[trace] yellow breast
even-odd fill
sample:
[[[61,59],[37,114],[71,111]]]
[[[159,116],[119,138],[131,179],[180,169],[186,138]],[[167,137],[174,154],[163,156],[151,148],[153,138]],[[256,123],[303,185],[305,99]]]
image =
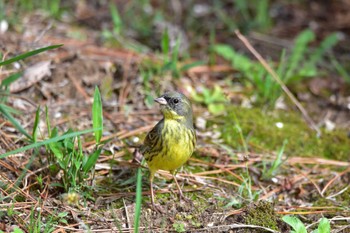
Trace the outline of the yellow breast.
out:
[[[164,120],[164,126],[162,132],[162,138],[161,142],[162,148],[160,152],[147,162],[151,171],[155,171],[160,169],[163,170],[173,171],[182,166],[189,158],[192,154],[194,150],[196,140],[194,130],[189,128],[175,120]]]

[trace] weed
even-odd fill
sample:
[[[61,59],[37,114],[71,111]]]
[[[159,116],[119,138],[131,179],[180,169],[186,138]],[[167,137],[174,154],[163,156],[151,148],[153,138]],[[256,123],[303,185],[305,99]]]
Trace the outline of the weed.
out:
[[[265,162],[262,174],[262,178],[265,180],[271,179],[272,177],[276,175],[279,169],[282,164],[282,156],[284,152],[285,147],[287,143],[287,140],[284,140],[283,144],[276,158],[271,165],[270,168],[267,169],[267,166]]]
[[[14,9],[18,9],[16,13],[21,14],[39,9],[40,9],[46,12],[53,18],[59,19],[64,12],[66,10],[61,1],[62,0],[37,0],[33,1],[29,0],[14,0],[12,4]],[[9,17],[11,18],[11,16],[15,17],[15,13]]]
[[[50,167],[50,171],[53,172],[63,171],[62,180],[63,184],[56,184],[59,186],[63,187],[66,192],[70,191],[71,189],[75,190],[81,186],[89,175],[93,168],[101,152],[101,148],[97,147],[95,151],[90,155],[84,155],[80,137],[76,136],[72,136],[58,141],[49,143],[47,149],[50,155],[51,161],[49,161]],[[51,139],[59,137],[57,128],[52,129]],[[74,132],[71,128],[61,136],[68,135],[72,135]],[[75,146],[77,142],[77,147]]]
[[[136,188],[135,213],[134,223],[135,233],[138,233],[139,231],[139,226],[141,213],[142,199],[142,171],[140,166],[137,171],[136,178]],[[142,164],[146,163],[143,160]]]
[[[42,174],[39,174],[36,178],[36,179],[38,183],[41,191],[44,187]]]
[[[64,11],[61,0],[40,0],[42,1],[41,5],[43,10],[47,11],[53,18],[59,19]]]
[[[248,167],[247,165],[245,170],[246,172],[241,174],[241,177],[243,181],[241,185],[239,186],[238,191],[239,196],[243,199],[248,203],[257,201],[261,192],[261,190],[254,191],[252,188],[252,182],[251,177],[249,173]]]
[[[175,231],[181,233],[179,232],[184,232],[186,231],[184,223],[180,222],[175,222],[174,224],[173,222],[173,227]]]
[[[304,225],[297,217],[293,216],[289,216],[287,215],[282,218],[283,221],[290,225],[293,229],[294,230],[290,232],[292,233],[307,233],[306,227]],[[326,218],[322,218],[319,222],[318,227],[316,230],[312,231],[312,233],[330,233],[330,223],[328,219]]]
[[[242,127],[241,126],[240,122],[239,122],[235,112],[233,111],[232,110],[232,115],[234,122],[234,127],[238,134],[242,145],[243,145],[244,151],[247,155],[248,151],[249,153],[247,143],[243,135]]]
[[[348,83],[350,83],[350,75],[347,70],[346,70],[342,64],[340,64],[334,56],[332,53],[330,56],[331,62],[333,66],[340,76]]]
[[[161,44],[164,62],[162,69],[162,72],[170,71],[171,72],[173,76],[178,78],[180,74],[178,67],[179,55],[179,49],[181,37],[178,37],[174,48],[171,51],[170,48],[171,48],[169,34],[167,28],[163,33],[162,40]]]
[[[331,34],[322,41],[319,47],[310,54],[307,53],[308,49],[308,44],[315,39],[314,33],[310,30],[305,30],[299,34],[295,42],[294,47],[289,57],[287,59],[284,51],[281,55],[280,61],[278,66],[274,66],[276,69],[278,74],[282,81],[286,84],[297,82],[309,77],[314,77],[319,73],[317,66],[324,56],[325,52],[334,46],[338,41],[336,34]],[[255,86],[257,93],[257,102],[268,104],[273,107],[275,102],[281,95],[282,91],[278,83],[276,83],[268,72],[258,63],[241,54],[237,53],[231,46],[217,44],[219,45],[214,45],[213,50],[218,54],[230,61],[232,66],[241,72],[242,76],[247,78]]]
[[[10,233],[24,233],[24,231],[23,231],[19,228],[18,227],[14,227],[13,231]],[[1,229],[0,232],[0,233],[4,233]]]
[[[99,90],[96,86],[94,94],[94,99],[92,108],[92,112],[93,128],[96,130],[94,131],[95,139],[96,143],[99,144],[101,140],[103,129],[103,117],[102,106],[102,102]]]
[[[48,144],[47,150],[51,154],[49,162],[51,170],[55,171],[59,170],[63,171],[62,181],[64,190],[68,192],[72,189],[74,190],[85,184],[84,182],[93,169],[101,152],[102,148],[99,145],[101,141],[103,126],[103,122],[102,103],[99,90],[96,86],[94,96],[94,100],[92,110],[92,117],[96,146],[95,151],[89,155],[84,155],[80,137],[70,137],[54,142]],[[58,131],[56,127],[51,132],[50,139],[58,137]],[[62,135],[75,133],[70,129]],[[47,117],[46,122],[48,123],[47,128],[51,128],[49,124],[49,120]]]
[[[27,226],[28,232],[36,233],[40,233],[41,231],[42,224],[43,224],[41,220],[41,210],[37,211],[35,206],[31,210],[29,218],[29,222]]]
[[[153,31],[154,22],[155,18],[162,18],[162,11],[153,8],[149,0],[133,0],[128,2],[125,12],[123,16],[124,21],[128,23],[127,27],[137,32],[138,36],[141,40],[146,40],[153,37],[154,29]],[[136,14],[139,17],[135,17]]]
[[[154,93],[151,91],[154,89],[158,89],[157,87],[153,87],[152,89],[151,80],[152,82],[155,76],[154,73],[157,72],[152,70],[154,69],[148,68],[144,68],[140,66],[140,74],[142,78],[143,85],[145,94],[145,98],[144,100],[145,104],[147,107],[151,107],[154,103]]]
[[[66,192],[68,192],[72,190],[81,189],[82,187],[89,188],[86,184],[86,180],[91,172],[92,172],[102,149],[101,139],[103,127],[102,104],[100,94],[97,88],[95,90],[93,107],[92,109],[93,129],[83,131],[75,132],[71,129],[68,130],[61,135],[59,135],[58,128],[51,129],[50,121],[48,117],[47,107],[46,110],[46,120],[49,139],[38,142],[36,136],[39,118],[40,108],[37,109],[32,136],[33,140],[31,144],[10,152],[0,155],[0,159],[8,156],[8,155],[34,148],[38,148],[41,146],[45,146],[47,151],[49,167],[51,173],[56,174],[60,171],[63,171],[62,184],[55,184],[56,186],[63,187]],[[85,155],[83,152],[82,144],[79,136],[89,132],[94,132],[96,144],[95,150],[89,155]],[[88,196],[88,192],[83,194]]]
[[[119,14],[119,12],[116,5],[112,3],[110,3],[109,8],[110,6],[110,11],[112,19],[113,25],[113,31],[116,35],[120,35],[120,34],[122,30],[122,22],[121,18]]]
[[[26,131],[20,124],[12,115],[14,113],[18,113],[18,111],[4,104],[7,100],[7,96],[9,95],[9,86],[23,75],[22,74],[21,72],[10,75],[3,80],[2,81],[0,85],[0,94],[2,97],[0,100],[0,114],[1,114],[10,121],[13,126],[21,133],[27,137],[30,141],[35,142],[32,136],[29,135]],[[13,58],[0,62],[0,67],[8,65],[38,54],[46,51],[61,47],[63,45],[52,45],[54,46],[50,46],[31,51],[21,54]],[[33,135],[36,136],[36,132],[33,131]]]
[[[9,217],[13,217],[16,213],[17,214],[19,213],[15,211],[14,206],[13,204],[12,206],[10,206],[7,210],[7,214]]]
[[[208,89],[204,87],[202,88],[202,92],[203,93],[199,94],[195,92],[192,92],[192,97],[196,102],[201,103],[207,106],[209,111],[210,112],[215,115],[217,115],[221,114],[225,111],[225,107],[224,103],[228,102],[227,101],[226,97],[220,87],[216,85],[213,90]]]
[[[113,25],[112,24],[112,29],[113,30],[107,29],[102,30],[101,37],[102,35],[103,40],[107,42],[109,45],[117,47],[121,47],[135,51],[140,52],[147,52],[150,50],[147,47],[130,38],[126,39],[123,36],[123,32],[124,32],[123,28],[125,27],[124,22],[121,17],[119,11],[117,7],[114,3],[110,3],[109,7]],[[134,15],[132,19],[135,19]]]
[[[60,212],[58,213],[55,211],[51,214],[48,216],[42,217],[40,208],[38,207],[36,208],[32,208],[30,213],[28,225],[27,223],[26,227],[29,233],[30,232],[36,233],[43,232],[52,232],[56,229],[55,227],[60,224],[68,224],[67,220],[65,219],[68,215],[68,212]]]
[[[269,14],[269,0],[256,0],[252,1],[237,0],[235,3],[235,10],[237,13],[234,19],[231,14],[225,10],[225,7],[221,1],[215,1],[214,6],[214,12],[217,18],[227,27],[228,31],[232,32],[236,29],[239,28],[244,31],[248,31],[253,29],[264,30],[268,29],[272,25],[271,18]]]

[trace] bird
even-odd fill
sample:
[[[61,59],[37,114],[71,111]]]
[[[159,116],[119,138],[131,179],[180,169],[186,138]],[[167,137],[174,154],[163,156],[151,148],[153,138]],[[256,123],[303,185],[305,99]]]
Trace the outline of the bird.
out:
[[[168,92],[153,100],[159,104],[163,117],[146,136],[140,150],[145,159],[150,171],[150,176],[149,176],[151,196],[152,205],[154,206],[154,202],[153,181],[155,173],[159,170],[165,170],[171,173],[178,189],[180,197],[186,200],[175,176],[176,170],[182,166],[191,156],[195,149],[196,143],[196,135],[193,122],[193,114],[191,102],[185,95],[179,92],[172,91]]]

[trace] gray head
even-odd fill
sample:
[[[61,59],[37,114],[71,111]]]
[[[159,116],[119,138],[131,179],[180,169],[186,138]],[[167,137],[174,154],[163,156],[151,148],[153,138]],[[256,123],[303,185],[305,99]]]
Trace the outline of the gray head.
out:
[[[155,101],[161,105],[161,110],[163,114],[165,119],[169,119],[185,121],[190,124],[193,125],[192,107],[190,101],[186,96],[181,93],[172,91],[173,92],[167,92],[161,96],[155,99]]]

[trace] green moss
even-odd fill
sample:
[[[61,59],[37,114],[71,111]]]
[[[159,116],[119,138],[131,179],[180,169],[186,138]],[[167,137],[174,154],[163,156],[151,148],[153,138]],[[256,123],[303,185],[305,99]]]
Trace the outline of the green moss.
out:
[[[155,200],[159,203],[160,203],[164,204],[175,198],[178,198],[175,196],[172,195],[174,194],[166,193],[155,193]]]
[[[243,150],[242,146],[243,144],[240,138],[238,130],[236,126],[239,125],[241,129],[246,142],[250,148],[249,149],[254,151],[265,150],[278,150],[282,145],[284,140],[287,139],[288,143],[285,149],[286,155],[309,156],[318,156],[340,160],[348,160],[350,152],[350,141],[345,130],[335,130],[331,132],[322,131],[322,137],[318,138],[315,131],[310,129],[299,113],[279,111],[264,113],[259,109],[251,109],[235,107],[228,107],[228,113],[224,120],[216,123],[218,124],[222,133],[222,137],[225,143],[235,148]],[[277,121],[283,123],[283,127],[279,129],[276,125]],[[235,122],[235,114],[238,122]]]
[[[342,214],[344,210],[348,209],[348,206],[350,202],[350,186],[348,185],[334,185],[334,186],[327,189],[324,195],[324,197],[317,196],[314,202],[313,201],[313,206],[318,207],[333,207],[331,211],[335,211],[334,213],[330,213],[329,216],[333,216],[338,214]],[[326,198],[330,196],[335,196],[332,198]],[[327,213],[325,216],[327,217]]]
[[[170,194],[165,195],[161,193],[162,200],[160,201],[158,194],[156,200],[159,204],[161,202],[165,204],[166,203],[174,206],[177,210],[175,216],[173,217],[175,222],[184,223],[187,227],[192,228],[200,228],[203,224],[203,213],[208,210],[208,198],[206,198],[202,195],[210,195],[212,198],[212,192],[203,192],[201,191],[197,192],[193,192],[191,196],[189,192],[185,196],[191,200],[191,204],[183,201],[178,201],[177,197],[173,196]],[[214,208],[216,207],[211,207]]]
[[[335,185],[327,189],[324,195],[326,197],[330,196],[334,196],[334,198],[330,199],[322,198],[318,198],[314,204],[316,206],[338,206],[342,207],[347,206],[350,202],[350,187],[348,184],[342,185]],[[337,195],[334,194],[339,194]]]
[[[320,197],[318,198],[317,198],[315,202],[314,201],[313,206],[333,206],[334,204],[334,202],[330,200],[325,198]]]
[[[274,205],[271,203],[265,201],[261,201],[259,202],[248,207],[247,206],[246,212],[244,216],[245,223],[247,224],[261,226],[269,228],[274,230],[278,230],[278,221],[279,217],[277,215],[274,210]]]
[[[347,186],[347,189],[338,196],[336,197],[337,201],[339,201],[340,202],[342,206],[348,206],[350,202],[350,186]],[[339,191],[344,190],[342,189],[346,187],[343,187],[339,189],[341,190]]]

